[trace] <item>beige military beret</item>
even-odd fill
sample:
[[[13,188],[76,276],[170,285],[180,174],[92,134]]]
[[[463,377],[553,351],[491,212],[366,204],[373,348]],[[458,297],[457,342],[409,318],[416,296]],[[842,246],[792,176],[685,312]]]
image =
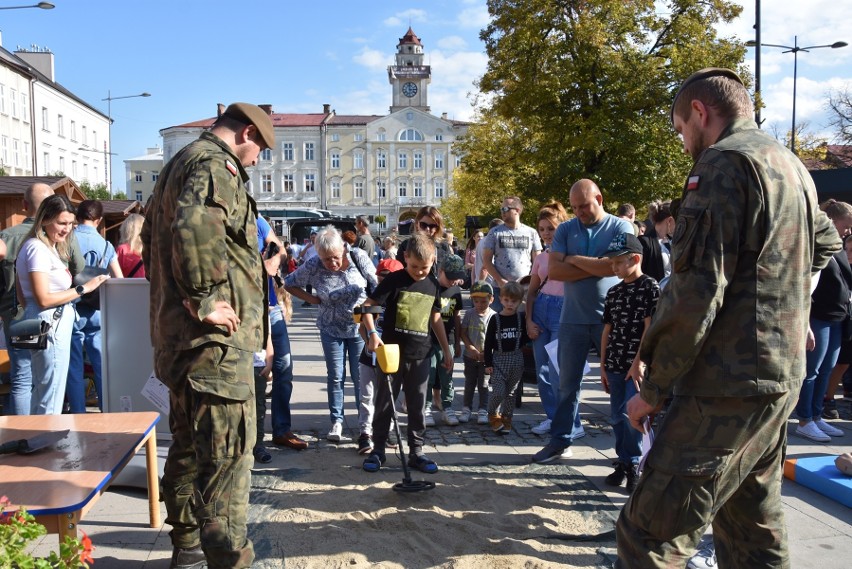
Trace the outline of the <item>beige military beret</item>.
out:
[[[271,118],[269,114],[258,106],[248,103],[238,102],[228,106],[223,115],[247,125],[251,124],[256,127],[259,136],[266,148],[273,148],[275,143],[274,136],[274,130]]]

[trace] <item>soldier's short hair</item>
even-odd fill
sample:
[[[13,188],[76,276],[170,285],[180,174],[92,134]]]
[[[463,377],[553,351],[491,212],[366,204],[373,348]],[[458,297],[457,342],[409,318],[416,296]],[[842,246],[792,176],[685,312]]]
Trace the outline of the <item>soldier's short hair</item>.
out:
[[[675,113],[684,120],[691,115],[691,100],[699,100],[706,106],[711,107],[723,117],[728,120],[750,117],[754,114],[753,103],[742,81],[736,73],[727,69],[709,68],[697,72],[685,80],[675,97],[672,109],[671,118],[673,122]]]
[[[318,254],[329,253],[337,253],[344,251],[344,242],[340,232],[332,225],[328,225],[317,233],[314,245]]]
[[[408,240],[406,246],[405,255],[411,256],[419,260],[424,261],[434,260],[436,252],[435,242],[427,235],[420,233],[414,233]]]

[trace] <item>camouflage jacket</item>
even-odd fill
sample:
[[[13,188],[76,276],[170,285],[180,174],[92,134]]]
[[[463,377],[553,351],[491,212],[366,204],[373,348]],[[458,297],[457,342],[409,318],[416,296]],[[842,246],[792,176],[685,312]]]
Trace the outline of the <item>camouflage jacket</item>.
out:
[[[267,281],[258,249],[256,222],[257,212],[256,205],[244,186],[249,177],[238,159],[223,141],[206,131],[200,138],[177,153],[163,169],[147,205],[142,233],[144,266],[150,283],[150,316],[151,338],[155,349],[185,350],[210,342],[215,342],[247,351],[258,351],[264,347],[268,326],[266,292]],[[240,321],[237,331],[230,335],[224,327],[201,322],[205,317],[214,311],[214,304],[222,299],[233,307]],[[186,298],[197,311],[199,316],[195,319],[182,303]]]
[[[18,253],[24,242],[28,239],[28,235],[34,224],[34,219],[28,217],[21,223],[0,232],[0,237],[7,246],[7,255],[0,263],[0,316],[7,321],[15,316],[17,301],[15,287],[15,265]],[[67,264],[72,275],[75,275],[82,271],[85,266],[85,261],[73,231],[68,236],[70,251],[70,257]]]
[[[729,124],[716,143],[704,151],[691,171],[683,193],[673,240],[671,280],[664,290],[641,347],[641,358],[650,365],[640,394],[651,406],[660,403],[668,394],[700,396],[741,397],[797,390],[805,374],[805,349],[812,275],[823,268],[842,245],[836,228],[819,208],[813,180],[797,157],[757,127],[753,120],[739,119]]]

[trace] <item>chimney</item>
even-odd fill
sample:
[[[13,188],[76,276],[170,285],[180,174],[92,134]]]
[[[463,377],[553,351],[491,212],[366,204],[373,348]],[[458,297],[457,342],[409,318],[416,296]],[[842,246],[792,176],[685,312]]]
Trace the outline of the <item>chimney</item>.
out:
[[[226,109],[225,105],[221,103],[217,103],[217,118],[221,117],[224,113]]]
[[[331,104],[323,104],[323,114],[328,114],[331,112],[330,105]]]
[[[25,50],[19,49],[13,53],[39,72],[44,75],[51,81],[55,81],[54,68],[54,54],[47,48],[33,45],[30,50]]]
[[[443,112],[441,116],[441,117],[443,120],[447,120],[448,119],[448,115],[447,112]]]
[[[263,110],[269,115],[272,115],[273,110],[272,109],[272,105],[270,104],[260,104],[259,107]]]

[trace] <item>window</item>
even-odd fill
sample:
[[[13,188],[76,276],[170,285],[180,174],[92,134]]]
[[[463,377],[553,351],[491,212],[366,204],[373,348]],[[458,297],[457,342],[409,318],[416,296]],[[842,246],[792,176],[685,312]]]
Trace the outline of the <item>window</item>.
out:
[[[50,156],[48,152],[43,152],[43,164],[44,174],[47,174],[51,172],[50,163]],[[16,156],[15,165],[18,166],[17,150],[15,151]],[[15,145],[17,148],[17,140]]]
[[[294,161],[294,147],[292,142],[282,142],[283,161]]]
[[[142,182],[143,180],[143,175],[142,171],[136,171],[135,174],[135,182]]]
[[[423,135],[418,131],[414,129],[406,129],[401,132],[399,138],[400,141],[423,141],[424,139]]]
[[[21,93],[21,116],[23,121],[29,122],[29,112],[28,93]]]
[[[30,143],[24,141],[23,146],[23,157],[24,163],[28,168],[32,163],[30,149]]]
[[[407,153],[402,152],[398,154],[398,168],[401,169],[406,169],[407,167]]]
[[[304,145],[304,161],[311,161],[315,160],[314,149],[314,143],[310,142],[306,142]]]
[[[156,182],[158,181],[159,173],[158,171],[152,171],[152,182]]]
[[[399,197],[406,197],[407,195],[407,182],[403,181],[399,181],[401,182],[398,182],[398,193]]]
[[[363,169],[364,167],[364,155],[360,152],[358,152],[353,155],[354,161],[354,168],[357,169]]]
[[[331,141],[334,142],[338,142],[340,139],[340,135],[338,134],[332,134],[331,137]]]
[[[331,197],[339,199],[340,197],[340,189],[341,185],[339,181],[332,181],[331,184]]]
[[[380,200],[386,198],[386,182],[381,181],[377,181],[377,196]]]
[[[61,156],[60,155],[59,162],[59,171],[63,173],[64,175],[65,169],[65,158]]]
[[[305,192],[315,192],[316,190],[315,183],[316,185],[316,174],[312,173],[306,173],[304,177],[305,188]]]
[[[413,155],[413,168],[417,170],[422,169],[423,159],[423,155],[421,151],[415,151]]]
[[[459,168],[461,165],[461,156],[457,154],[456,154],[454,158],[454,160],[455,168]]]
[[[84,146],[88,145],[87,136],[87,128],[86,126],[82,126],[82,143]]]
[[[358,133],[353,136],[355,142],[362,142],[364,138],[363,134]]]
[[[354,197],[358,199],[363,199],[364,181],[355,181],[354,184]]]
[[[74,160],[72,160],[72,178],[76,179],[77,177],[77,162]]]
[[[435,198],[444,198],[444,182],[440,180],[437,180],[434,182]]]
[[[265,148],[265,149],[261,151],[260,156],[261,156],[261,160],[266,161],[271,161],[272,159],[272,150],[268,148]]]
[[[419,198],[423,197],[423,183],[419,181],[415,181],[414,183],[413,181],[413,196],[417,198]]]
[[[42,107],[42,129],[49,132],[49,125],[48,110],[46,107]]]
[[[377,140],[382,142],[386,141],[386,133],[383,131],[379,131],[381,132],[377,133]]]
[[[406,113],[406,120],[410,122],[411,121],[412,121],[414,117],[414,113],[409,111],[409,112]]]
[[[84,180],[88,180],[88,166],[85,162],[83,165],[83,178]]]
[[[384,150],[379,150],[377,153],[377,167],[382,169],[387,167],[387,159],[386,154]]]
[[[143,199],[143,195],[142,191],[137,190],[135,193],[135,200],[139,202],[141,202]]]
[[[93,178],[94,180],[98,180],[99,179],[98,174],[98,168],[99,167],[95,166],[93,168]]]
[[[284,173],[283,176],[283,192],[290,193],[294,192],[294,175],[291,173]]]
[[[17,92],[14,88],[10,90],[11,108],[11,114],[13,118],[18,118],[18,109]]]
[[[272,174],[270,173],[265,173],[261,175],[261,193],[272,193],[273,189]]]
[[[2,144],[0,144],[0,149],[2,152],[2,165],[6,165],[9,164],[8,149],[8,136],[2,136]]]
[[[5,90],[5,86],[2,84],[0,84],[0,113],[5,114],[6,114],[6,107]]]
[[[65,136],[64,131],[64,118],[62,114],[58,114],[57,117],[57,132],[58,136],[63,137]]]
[[[13,144],[12,148],[13,152],[13,163],[16,167],[20,166],[19,143],[19,139],[13,139]],[[45,174],[47,173],[47,169],[45,167]]]
[[[73,142],[77,141],[76,121],[72,120],[70,122],[70,137]]]
[[[438,132],[437,134],[436,132],[435,139],[437,141],[443,141],[443,137],[442,133]]]
[[[436,151],[434,155],[434,169],[444,169],[444,153],[440,151]]]
[[[97,142],[97,132],[94,130],[92,130],[92,146],[95,148],[97,148],[98,143]]]
[[[335,151],[331,153],[331,168],[334,169],[339,169],[340,167],[340,153],[337,151]]]

